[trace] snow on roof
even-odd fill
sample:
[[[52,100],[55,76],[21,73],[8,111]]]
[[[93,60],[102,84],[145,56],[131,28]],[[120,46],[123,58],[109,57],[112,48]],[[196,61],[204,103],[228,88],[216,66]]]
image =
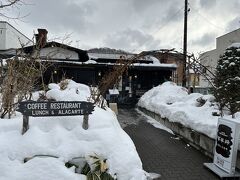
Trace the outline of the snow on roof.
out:
[[[146,56],[147,61],[148,60],[150,60],[154,63],[152,64],[160,64],[160,60],[153,56],[149,55],[150,56]]]
[[[133,63],[132,66],[137,67],[160,67],[173,68],[177,68],[177,65],[175,64],[163,64],[159,63],[158,65],[158,63],[154,64],[138,63]]]
[[[85,62],[83,63],[85,64],[97,64],[97,62],[93,60],[89,60]]]
[[[103,59],[119,59],[123,57],[128,58],[134,57],[132,56],[134,55],[126,54],[114,54],[100,53],[88,53],[88,56],[96,59],[100,58]]]
[[[233,43],[229,46],[227,47],[229,48],[233,47],[238,48],[240,48],[240,42],[236,42],[234,43]]]
[[[106,65],[110,65],[114,66],[119,64],[113,63],[99,63],[93,60],[89,60],[85,62],[74,61],[66,60],[68,61],[58,60],[49,60],[43,59],[40,61],[46,61],[50,62],[63,63],[76,64],[80,65],[85,64],[91,64]],[[177,68],[177,65],[175,64],[167,64],[157,63],[153,64],[141,63],[134,63],[131,65],[129,66],[136,67],[148,67],[165,68]]]
[[[159,59],[155,58],[154,56],[148,55],[143,57],[142,57],[139,62],[140,63],[134,63],[130,66],[139,67],[160,67],[173,68],[177,68],[177,65],[175,64],[162,64]],[[98,58],[115,59],[119,59],[123,56],[125,56],[125,58],[130,58],[134,56],[135,55],[129,54],[117,54],[95,53],[88,53],[89,57],[93,60],[97,60]],[[103,64],[114,65],[117,63],[104,63],[100,62],[102,63],[96,63],[99,64]],[[140,64],[141,60],[143,60],[149,63],[141,63]],[[86,63],[87,62],[83,63],[86,64]]]

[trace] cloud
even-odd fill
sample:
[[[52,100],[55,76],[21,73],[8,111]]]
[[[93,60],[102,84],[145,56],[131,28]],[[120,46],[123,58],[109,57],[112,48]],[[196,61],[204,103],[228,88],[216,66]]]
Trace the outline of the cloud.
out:
[[[207,9],[211,8],[216,5],[216,0],[200,0],[200,6],[203,8],[207,8]]]
[[[159,49],[159,45],[163,48],[170,47],[174,47],[182,52],[183,21],[184,1],[176,0],[108,0],[27,0],[31,5],[19,7],[23,14],[32,13],[23,20],[26,22],[24,26],[17,29],[30,29],[28,33],[31,35],[32,29],[43,28],[48,29],[50,38],[59,37],[72,33],[71,38],[73,42],[78,42],[76,47],[89,47],[91,48],[105,46],[116,48],[121,48],[125,50]],[[209,48],[214,48],[215,37],[220,36],[238,27],[239,12],[240,0],[231,0],[231,2],[224,0],[189,0],[191,10],[189,13],[188,33],[189,51],[203,51]]]
[[[26,7],[25,11],[29,11],[30,15],[25,20],[36,26],[41,26],[44,28],[50,29],[55,32],[73,30],[71,31],[83,32],[85,31],[90,23],[88,20],[88,16],[90,16],[93,12],[93,5],[88,2],[77,3],[77,2],[69,0],[42,0],[38,1],[34,1],[35,5],[26,6]]]
[[[161,0],[160,1],[158,0],[147,0],[149,1],[143,0],[132,0],[132,5],[135,10],[139,12],[146,11],[149,7],[153,7],[157,5],[157,4],[161,4]]]
[[[107,36],[104,40],[104,42],[105,46],[112,47],[114,48],[134,51],[139,50],[145,50],[158,49],[158,48],[160,44],[160,40],[158,40],[154,39],[154,37],[141,31],[137,30],[130,29],[126,29],[126,30],[118,32],[113,33]]]
[[[155,29],[170,22],[175,22],[181,19],[183,14],[184,1],[174,0],[169,1],[163,0],[147,0],[149,1],[143,0],[128,0],[133,2],[132,3],[131,5],[134,12],[135,13],[136,13],[138,18],[142,20],[138,20],[141,22],[141,27],[145,30],[157,30]]]
[[[164,18],[162,20],[163,23],[170,22],[168,21],[175,22],[179,22],[180,20],[180,23],[183,19],[184,9],[183,7],[179,8],[179,6],[172,5],[168,7],[165,14],[163,16]]]
[[[192,45],[203,46],[209,46],[209,44],[211,44],[216,41],[216,34],[214,33],[205,33],[204,35],[199,38],[198,38],[194,40],[193,39],[191,43]]]

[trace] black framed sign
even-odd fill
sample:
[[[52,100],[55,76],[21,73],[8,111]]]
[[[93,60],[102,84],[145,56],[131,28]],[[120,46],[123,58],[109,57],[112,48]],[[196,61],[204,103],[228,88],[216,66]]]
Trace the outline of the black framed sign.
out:
[[[217,134],[215,143],[214,156],[214,164],[223,170],[230,174],[234,174],[235,172],[237,154],[238,148],[239,133],[240,126],[239,122],[234,121],[222,118],[219,118],[218,123],[217,130]]]
[[[91,114],[93,111],[94,107],[93,103],[89,102],[81,101],[48,101],[44,102],[28,101],[23,101],[25,102],[20,102],[18,106],[17,111],[21,112],[23,115],[36,117],[49,116],[71,116],[78,115]]]
[[[70,116],[83,115],[84,117],[83,126],[84,130],[88,128],[88,115],[93,113],[94,109],[94,104],[90,102],[82,101],[46,101],[42,102],[34,101],[25,101],[23,102],[19,102],[18,106],[16,110],[17,111],[21,112],[23,115],[23,125],[22,134],[24,134],[29,128],[29,116],[35,117],[56,116]]]

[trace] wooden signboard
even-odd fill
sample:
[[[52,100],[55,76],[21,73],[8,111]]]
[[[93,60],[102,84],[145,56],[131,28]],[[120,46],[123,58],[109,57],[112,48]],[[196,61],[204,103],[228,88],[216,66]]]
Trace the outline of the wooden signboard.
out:
[[[23,127],[22,134],[24,134],[29,128],[28,122],[29,120],[29,116],[37,117],[52,116],[65,116],[84,115],[84,120],[88,119],[88,115],[92,113],[94,109],[94,107],[93,103],[89,102],[81,101],[46,101],[42,102],[30,101],[23,101],[25,102],[20,102],[18,105],[17,111],[21,112],[23,115]]]

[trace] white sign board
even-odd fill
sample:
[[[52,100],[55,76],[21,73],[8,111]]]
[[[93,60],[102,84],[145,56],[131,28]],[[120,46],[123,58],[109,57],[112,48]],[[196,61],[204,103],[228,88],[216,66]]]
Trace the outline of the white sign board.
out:
[[[237,157],[238,143],[240,128],[240,122],[219,118],[218,123],[217,130],[217,134],[215,146],[214,151],[214,164],[216,165],[223,170],[230,174],[234,174],[235,173],[236,159]]]

